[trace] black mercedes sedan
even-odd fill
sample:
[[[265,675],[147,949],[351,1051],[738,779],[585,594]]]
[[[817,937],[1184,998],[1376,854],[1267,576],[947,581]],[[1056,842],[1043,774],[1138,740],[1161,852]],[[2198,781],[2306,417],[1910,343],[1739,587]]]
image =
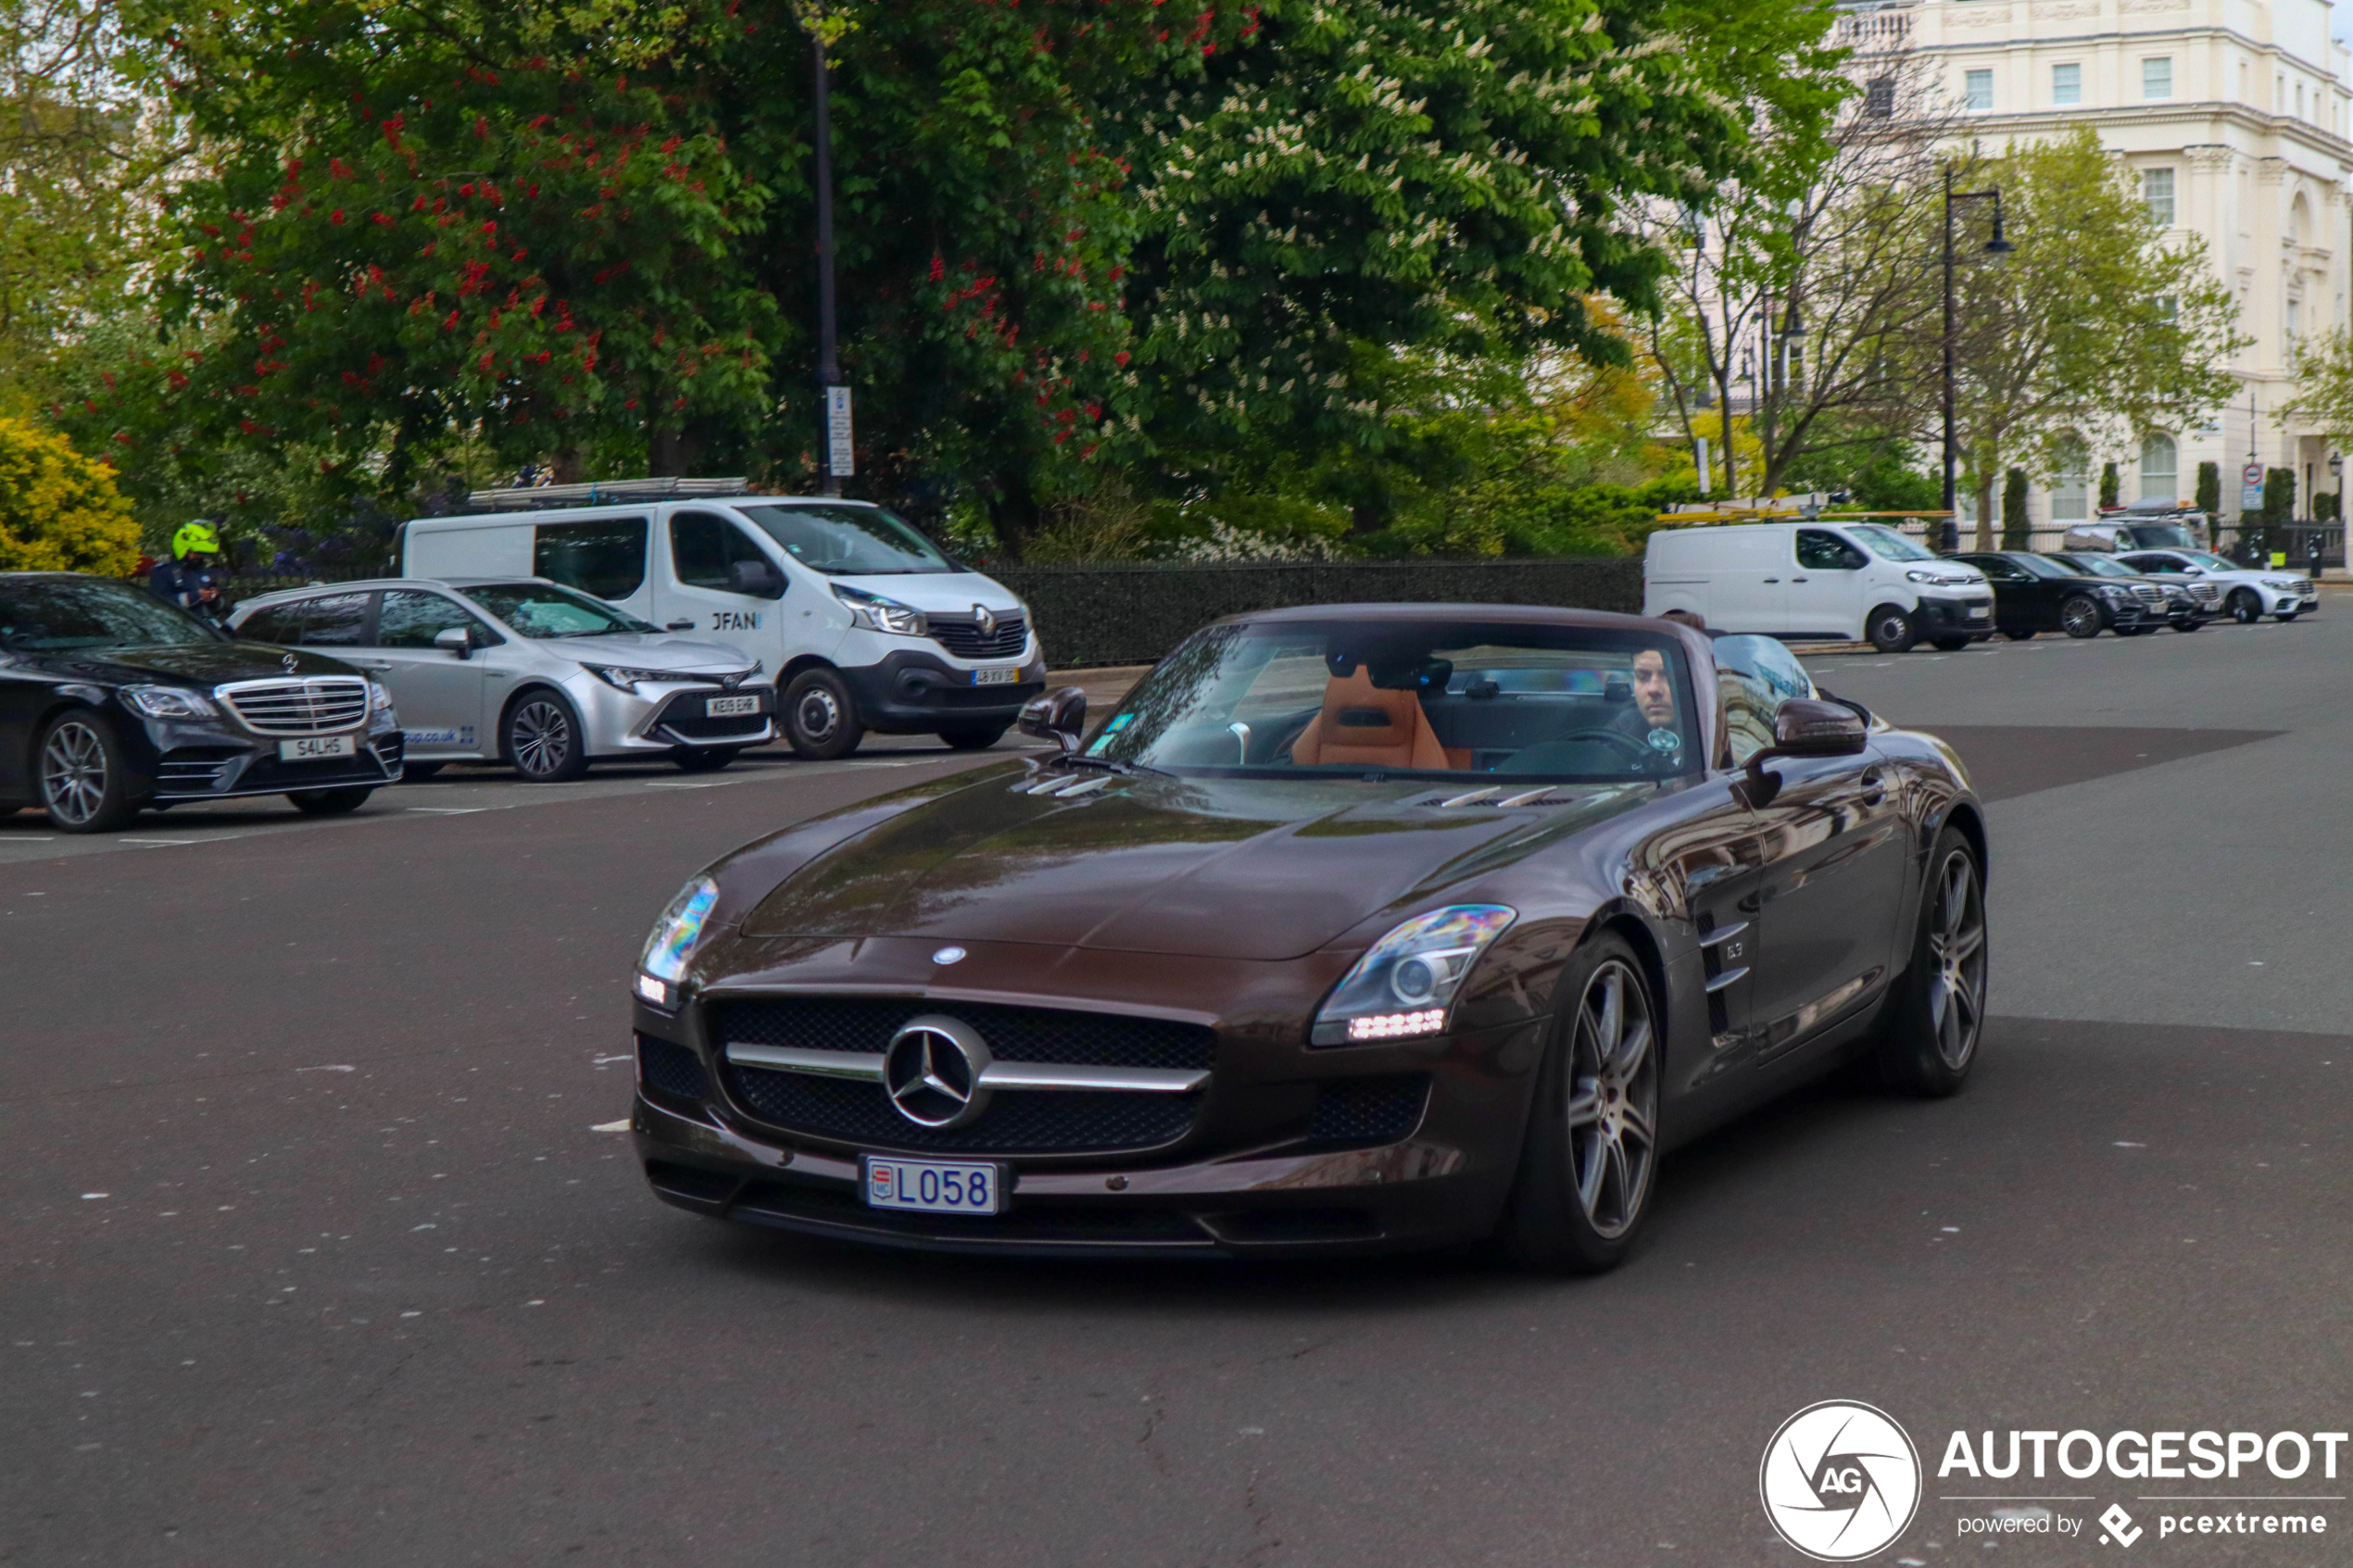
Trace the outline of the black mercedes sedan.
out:
[[[2027,640],[2045,631],[2059,631],[2077,639],[2096,637],[2103,629],[2129,637],[2165,624],[2172,608],[2171,595],[2156,583],[2138,579],[2111,581],[2091,574],[2052,558],[2024,551],[1960,554],[1950,558],[1979,568],[1994,590],[1996,630],[2012,640]]]
[[[307,814],[354,810],[377,787],[400,778],[402,738],[388,692],[346,665],[316,652],[239,642],[127,582],[70,573],[0,572],[0,811],[37,806],[61,832],[88,833],[119,830],[144,808],[282,793]]]
[[[1864,1057],[1907,1093],[1950,1096],[1970,1073],[1981,1035],[1986,985],[1985,817],[1954,754],[1823,694],[1784,646],[1766,636],[1708,636],[1657,619],[1528,607],[1356,605],[1280,610],[1212,624],[1177,647],[1090,731],[1076,687],[1037,700],[1023,723],[1056,749],[928,783],[781,830],[693,877],[657,922],[635,974],[635,1150],[656,1196],[702,1214],[885,1245],[1031,1253],[1331,1255],[1490,1241],[1528,1267],[1577,1272],[1612,1267],[1634,1242],[1672,1147],[1836,1064]]]

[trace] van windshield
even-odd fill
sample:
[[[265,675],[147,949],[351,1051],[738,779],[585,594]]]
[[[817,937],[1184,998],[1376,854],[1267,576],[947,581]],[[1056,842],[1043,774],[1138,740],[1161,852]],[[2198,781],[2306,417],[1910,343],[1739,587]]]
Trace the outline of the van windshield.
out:
[[[1937,558],[1931,552],[1893,529],[1878,524],[1850,524],[1845,528],[1849,535],[1863,543],[1882,559],[1898,562],[1932,560]]]
[[[827,575],[855,576],[953,572],[960,571],[913,528],[889,511],[876,507],[797,503],[789,505],[748,505],[735,508],[767,533],[798,562]]]

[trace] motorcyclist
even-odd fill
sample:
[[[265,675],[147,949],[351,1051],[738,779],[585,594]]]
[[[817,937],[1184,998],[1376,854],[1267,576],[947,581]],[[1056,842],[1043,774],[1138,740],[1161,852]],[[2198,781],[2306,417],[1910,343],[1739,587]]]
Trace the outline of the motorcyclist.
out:
[[[213,522],[200,518],[181,526],[172,539],[173,559],[157,565],[148,577],[149,590],[166,601],[207,620],[218,620],[220,594],[210,571],[222,550],[218,531]]]

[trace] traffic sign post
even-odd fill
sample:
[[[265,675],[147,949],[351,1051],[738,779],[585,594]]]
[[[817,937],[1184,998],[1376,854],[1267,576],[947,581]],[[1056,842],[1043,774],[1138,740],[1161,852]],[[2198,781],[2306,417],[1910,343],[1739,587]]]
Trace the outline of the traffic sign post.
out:
[[[833,385],[825,388],[826,433],[828,449],[826,470],[831,478],[846,478],[854,475],[851,391],[848,386]]]

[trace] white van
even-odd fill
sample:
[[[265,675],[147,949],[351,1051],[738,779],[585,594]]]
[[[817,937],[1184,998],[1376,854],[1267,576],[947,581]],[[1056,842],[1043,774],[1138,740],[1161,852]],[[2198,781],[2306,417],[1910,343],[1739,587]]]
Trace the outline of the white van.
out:
[[[933,734],[958,749],[988,746],[1013,723],[1024,702],[1044,691],[1046,665],[1026,606],[1005,587],[950,560],[904,521],[875,504],[840,498],[747,495],[741,481],[658,480],[473,492],[471,514],[410,520],[404,527],[399,571],[409,578],[540,577],[577,588],[666,630],[689,633],[740,650],[776,676],[780,727],[799,756],[831,759],[854,751],[865,732]]]
[[[1990,637],[1994,630],[1993,594],[1982,571],[1944,559],[1891,528],[1872,522],[1821,522],[1709,525],[1663,529],[1649,535],[1644,571],[1644,613],[1653,616],[1679,608],[1702,616],[1709,629],[1730,633],[1869,641],[1882,651],[1901,652],[1924,640],[1949,651]]]

